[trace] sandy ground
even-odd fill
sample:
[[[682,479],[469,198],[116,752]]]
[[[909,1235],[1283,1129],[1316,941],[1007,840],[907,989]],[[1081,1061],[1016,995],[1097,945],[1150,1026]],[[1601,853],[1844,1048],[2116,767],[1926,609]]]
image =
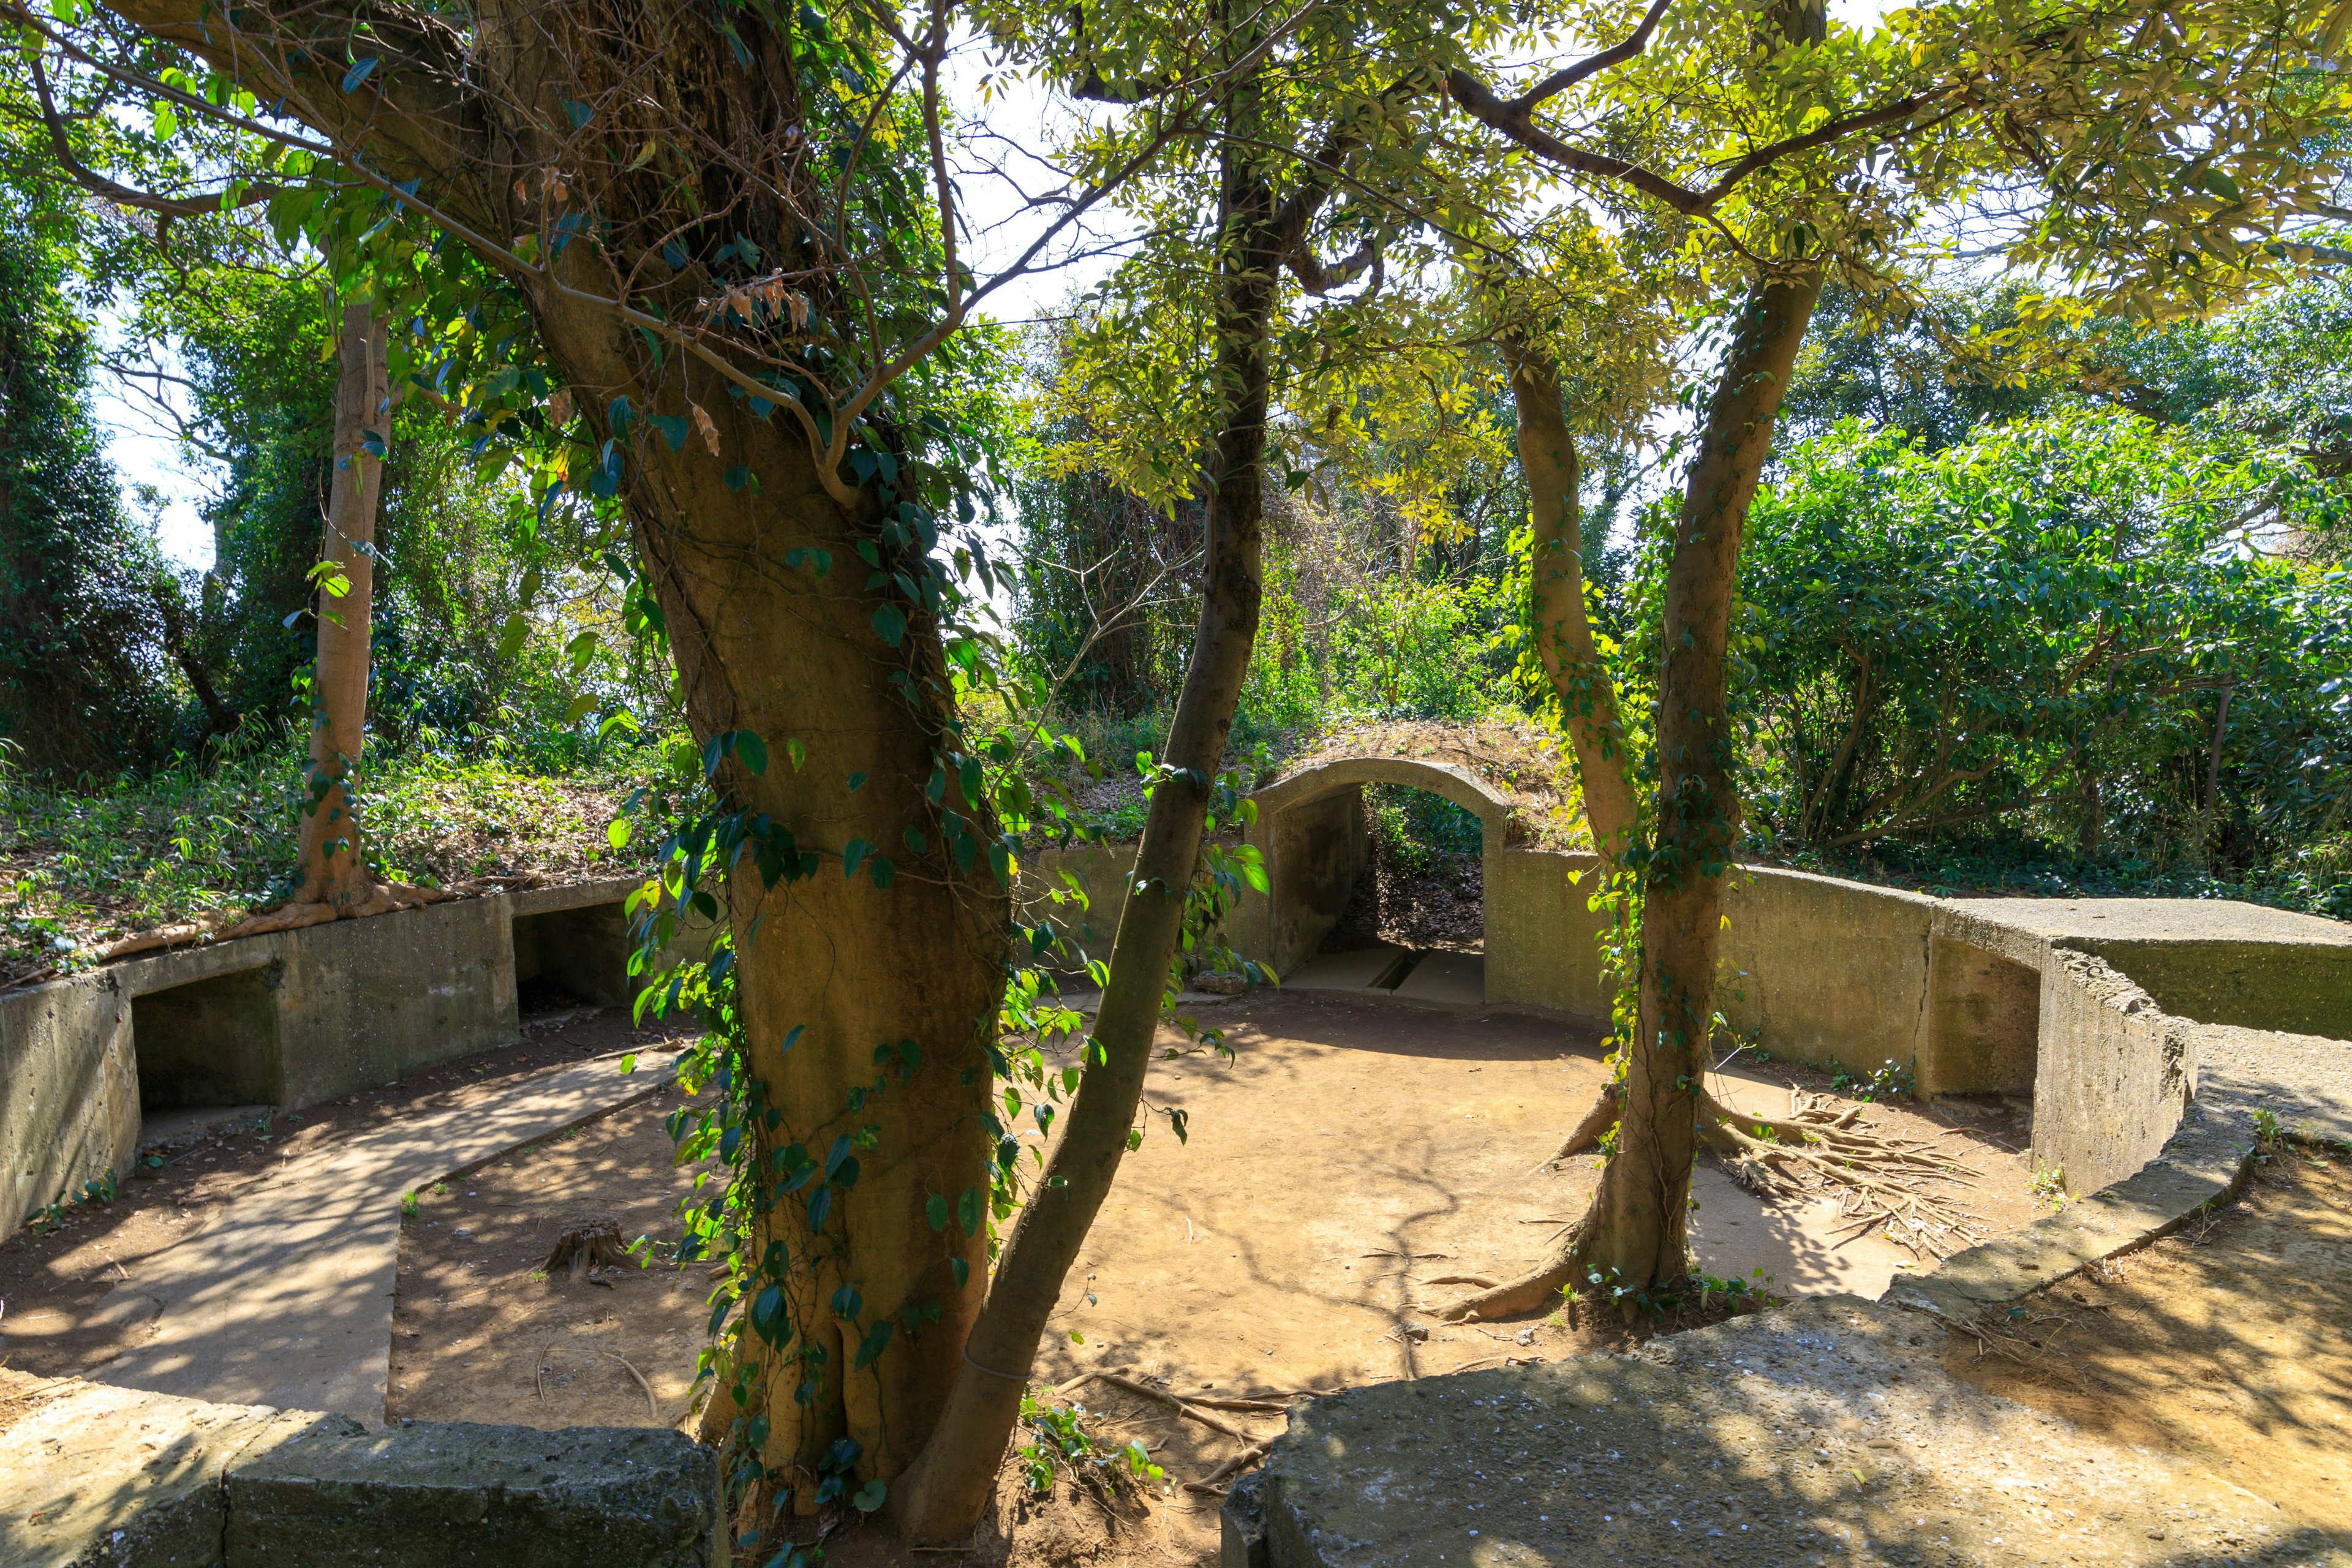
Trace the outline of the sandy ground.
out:
[[[404,1226],[398,1265],[387,1413],[395,1417],[562,1427],[581,1425],[676,1425],[684,1415],[708,1325],[709,1280],[703,1268],[609,1268],[580,1279],[540,1268],[570,1223],[588,1215],[613,1218],[625,1242],[649,1237],[649,1250],[671,1256],[680,1233],[675,1208],[692,1189],[694,1172],[676,1168],[665,1119],[686,1100],[675,1087],[417,1194],[416,1212]]]
[[[2352,1546],[2352,1168],[2342,1159],[2280,1144],[2263,1163],[2242,1201],[2207,1222],[2039,1292],[1987,1324],[1981,1336],[1955,1336],[1945,1364],[1957,1375],[2135,1447],[2179,1451],[2277,1504],[2294,1521],[2333,1532]]]
[[[1538,1259],[1555,1226],[1580,1212],[1599,1172],[1591,1157],[1538,1169],[1601,1080],[1598,1036],[1591,1027],[1508,1012],[1459,1013],[1349,996],[1259,994],[1202,1014],[1227,1031],[1233,1061],[1200,1053],[1155,1065],[1146,1098],[1154,1113],[1071,1276],[1037,1366],[1041,1384],[1110,1369],[1148,1385],[1224,1396],[1277,1394],[1582,1352],[1628,1342],[1623,1324],[1549,1321],[1443,1325],[1422,1311],[1465,1290],[1446,1276],[1500,1278]],[[683,1414],[709,1313],[704,1270],[616,1270],[577,1283],[537,1268],[567,1218],[601,1211],[663,1251],[678,1235],[672,1210],[693,1177],[672,1168],[663,1119],[678,1101],[673,1090],[426,1191],[403,1237],[390,1406],[395,1415],[535,1425],[676,1423]],[[1183,1489],[1282,1425],[1279,1412],[1229,1411],[1221,1417],[1244,1438],[1179,1419],[1152,1399],[1095,1382],[1068,1391],[1110,1443],[1141,1442],[1166,1474],[1150,1506],[1061,1483],[1045,1498],[1007,1487],[1004,1521],[1021,1562],[1087,1561],[1100,1554],[1197,1563],[1214,1555],[1217,1496]],[[1782,1293],[1848,1289],[1874,1295],[1913,1254],[1871,1235],[1835,1244],[1833,1203],[1767,1207],[1706,1164],[1696,1173],[1694,1228],[1703,1267],[1720,1275],[1762,1268]],[[1963,1194],[1993,1231],[2033,1216],[2013,1127],[1995,1115],[1958,1139],[1987,1185]],[[1734,1092],[1785,1108],[1788,1081],[1824,1089],[1821,1076],[1771,1065],[1741,1073]],[[1916,1107],[1868,1110],[1872,1124],[1917,1136],[1948,1129]],[[1173,1107],[1189,1112],[1189,1141],[1177,1141],[1165,1115]]]
[[[458,1060],[383,1088],[298,1112],[279,1112],[264,1126],[247,1123],[169,1152],[159,1168],[142,1163],[121,1182],[113,1203],[68,1207],[62,1228],[47,1236],[24,1228],[0,1244],[0,1366],[48,1377],[97,1368],[131,1346],[144,1328],[97,1326],[87,1321],[88,1311],[141,1260],[191,1235],[282,1161],[331,1145],[336,1140],[382,1127],[413,1112],[481,1101],[500,1093],[513,1080],[542,1068],[662,1039],[671,1031],[631,1028],[625,1009],[596,1014],[581,1011],[532,1021],[518,1046]]]

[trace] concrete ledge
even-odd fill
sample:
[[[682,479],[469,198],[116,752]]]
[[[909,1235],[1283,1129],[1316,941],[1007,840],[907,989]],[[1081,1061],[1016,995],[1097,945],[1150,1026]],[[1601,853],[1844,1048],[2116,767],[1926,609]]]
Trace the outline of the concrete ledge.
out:
[[[1850,1297],[1828,1297],[1650,1342],[1642,1351],[1381,1384],[1295,1405],[1256,1480],[1237,1486],[1227,1500],[1220,1568],[1537,1568],[1546,1565],[1897,1563],[2011,1568],[2073,1561],[2163,1568],[2256,1564],[2352,1566],[2352,1552],[2216,1473],[2174,1457],[2126,1447],[1952,1379],[1941,1367],[1945,1336],[1911,1315]]]
[[[471,1563],[579,1568],[720,1568],[725,1563],[715,1454],[672,1430],[586,1427],[555,1431],[457,1424],[414,1424],[371,1436],[341,1415],[214,1404],[89,1384],[73,1384],[0,1436],[0,1561],[12,1568],[340,1568],[343,1564],[411,1568]],[[9,1392],[33,1388],[35,1380],[16,1379]]]
[[[359,1436],[322,1427],[230,1468],[226,1476],[227,1568],[445,1568],[448,1565],[562,1564],[563,1568],[703,1568],[726,1563],[719,1509],[715,1455],[674,1430],[584,1427],[547,1433],[529,1427],[420,1423]]]
[[[1882,1298],[1887,1304],[1927,1312],[1957,1326],[1973,1322],[1985,1309],[2004,1305],[2105,1258],[2130,1251],[2171,1233],[2199,1211],[2234,1199],[2252,1170],[2255,1139],[2251,1107],[2218,1097],[2191,1108],[2158,1158],[2137,1173],[2007,1237],[1958,1253],[1925,1276],[1895,1279]]]

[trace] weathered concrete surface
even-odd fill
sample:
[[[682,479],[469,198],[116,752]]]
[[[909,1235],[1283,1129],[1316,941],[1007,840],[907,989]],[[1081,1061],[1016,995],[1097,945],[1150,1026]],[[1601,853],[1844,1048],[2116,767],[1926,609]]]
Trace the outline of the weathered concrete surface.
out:
[[[2049,947],[2064,948],[2101,956],[2138,984],[2168,1015],[2204,1022],[2338,1037],[2352,1035],[2352,926],[2322,918],[2221,900],[1945,900],[1942,927],[1956,937],[2030,963]]]
[[[1755,1037],[1774,1055],[1871,1072],[1888,1060],[1927,1073],[1935,1051],[1926,1034],[1931,934],[1937,901],[1926,897],[1792,871],[1758,870],[1734,879],[1727,896],[1717,1005],[1742,1037]]]
[[[506,899],[459,900],[395,913],[142,956],[38,986],[0,993],[0,1235],[107,1170],[125,1171],[138,1146],[142,1100],[162,1106],[261,1100],[294,1108],[325,1101],[515,1039],[518,1023]],[[144,1072],[138,1036],[143,1024],[156,1072]]]
[[[2188,1035],[2140,987],[2098,957],[2053,949],[2040,975],[2040,1059],[2033,1083],[2032,1160],[2040,1170],[2062,1172],[2068,1192],[2095,1192],[2140,1170],[2164,1148],[2198,1089],[2198,1061]]]
[[[726,1563],[713,1455],[675,1430],[578,1427],[551,1432],[528,1427],[424,1423],[361,1435],[319,1430],[231,1468],[226,1475],[228,1568],[499,1568],[535,1563],[569,1568],[702,1568]]]
[[[222,1563],[226,1518],[221,1481],[234,1464],[284,1445],[308,1431],[355,1433],[355,1424],[335,1415],[204,1403],[87,1384],[68,1384],[63,1393],[0,1435],[0,1563],[9,1568],[207,1568]],[[18,1379],[16,1387],[33,1388],[38,1380]]]
[[[1350,784],[1324,794],[1310,794],[1284,805],[1263,803],[1250,836],[1261,853],[1270,884],[1259,929],[1238,934],[1259,948],[1254,955],[1282,974],[1308,961],[1338,922],[1370,858],[1360,785]]]
[[[714,1568],[724,1563],[715,1456],[676,1431],[593,1427],[548,1432],[519,1427],[414,1423],[371,1436],[342,1415],[204,1402],[71,1382],[0,1437],[0,1564],[7,1568],[337,1568],[343,1564],[414,1568],[467,1563],[583,1568]]]
[[[1914,1316],[1849,1297],[1830,1297],[1652,1342],[1641,1352],[1382,1384],[1296,1405],[1264,1468],[1228,1499],[1223,1568],[1522,1568],[1611,1563],[1806,1565],[1889,1563],[1996,1568],[2055,1563],[2352,1565],[2343,1545],[2289,1525],[2274,1506],[2190,1463],[2101,1442],[2067,1423],[1955,1382],[1940,1367],[1944,1333]]]
[[[646,1052],[627,1077],[612,1058],[552,1068],[523,1079],[497,1100],[420,1115],[290,1162],[196,1233],[147,1259],[100,1305],[100,1310],[155,1311],[152,1340],[93,1373],[111,1384],[194,1398],[337,1412],[377,1426],[383,1423],[402,1193],[656,1090],[674,1074],[676,1053]]]
[[[1956,1326],[1972,1322],[1985,1308],[2007,1304],[2099,1260],[2135,1249],[2174,1230],[2201,1209],[2233,1198],[2246,1178],[2253,1148],[2252,1122],[2244,1107],[2210,1094],[2192,1107],[2157,1158],[2134,1173],[2011,1235],[1954,1255],[1927,1275],[1895,1279],[1882,1299],[1891,1303],[1929,1312]]]
[[[1591,855],[1507,847],[1485,856],[1483,892],[1486,911],[1484,949],[1486,999],[1492,1003],[1553,1009],[1590,1018],[1607,1018],[1611,1005],[1597,940],[1602,918],[1588,907],[1598,888],[1599,858]]]
[[[131,997],[110,970],[0,994],[0,1237],[13,1232],[27,1215],[81,1189],[84,1183],[126,1169],[139,1140],[141,1110],[131,1025]]]

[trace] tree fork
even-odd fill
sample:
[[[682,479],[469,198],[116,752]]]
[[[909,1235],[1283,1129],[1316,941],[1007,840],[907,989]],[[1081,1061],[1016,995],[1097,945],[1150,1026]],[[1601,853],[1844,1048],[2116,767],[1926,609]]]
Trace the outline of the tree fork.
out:
[[[1731,780],[1725,655],[1741,531],[1769,447],[1773,421],[1823,280],[1820,265],[1809,262],[1754,287],[1741,313],[1686,482],[1667,576],[1659,727],[1658,839],[1646,877],[1638,1021],[1620,1092],[1619,1143],[1586,1214],[1564,1234],[1542,1264],[1519,1279],[1447,1306],[1441,1315],[1453,1321],[1534,1310],[1595,1269],[1636,1288],[1687,1272],[1687,1193],[1696,1146],[1715,991],[1722,890],[1738,813]]]

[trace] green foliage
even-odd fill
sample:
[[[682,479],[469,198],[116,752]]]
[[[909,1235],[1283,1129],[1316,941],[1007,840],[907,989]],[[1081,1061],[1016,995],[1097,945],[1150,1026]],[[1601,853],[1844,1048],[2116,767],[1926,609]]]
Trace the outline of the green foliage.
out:
[[[1912,1066],[1900,1066],[1891,1058],[1865,1075],[1856,1075],[1841,1066],[1832,1070],[1832,1088],[1836,1092],[1859,1100],[1887,1102],[1909,1100],[1915,1097],[1915,1073]]]
[[[0,984],[89,966],[105,940],[185,920],[223,922],[282,894],[285,831],[298,807],[299,771],[292,736],[262,747],[228,746],[207,766],[190,761],[70,789],[0,769]],[[553,779],[530,766],[530,742],[476,733],[461,753],[421,746],[371,758],[370,858],[378,873],[434,886],[526,868],[605,875],[643,865],[643,851],[613,845],[605,830],[619,799],[662,762],[660,749],[614,747],[570,759],[567,776]]]
[[[1082,1485],[1099,1480],[1103,1472],[1121,1468],[1129,1479],[1148,1484],[1164,1480],[1164,1469],[1151,1460],[1139,1440],[1112,1446],[1089,1428],[1090,1415],[1081,1405],[1053,1405],[1042,1400],[1033,1387],[1023,1391],[1020,1425],[1033,1435],[1030,1441],[1014,1447],[1024,1479],[1033,1492],[1050,1492],[1057,1475],[1066,1473]]]
[[[1748,1277],[1720,1277],[1701,1273],[1637,1286],[1627,1281],[1619,1268],[1588,1268],[1585,1288],[1565,1287],[1562,1292],[1572,1310],[1585,1302],[1606,1303],[1629,1322],[1641,1316],[1658,1321],[1671,1318],[1678,1321],[1689,1312],[1707,1313],[1719,1304],[1730,1316],[1752,1312],[1775,1305],[1777,1299],[1770,1289],[1776,1279],[1759,1267]]]
[[[2336,515],[2336,499],[2292,453],[2156,426],[2131,415],[2072,409],[2027,424],[1980,426],[1969,439],[1930,453],[1898,434],[1846,424],[1788,454],[1783,482],[1756,505],[1740,584],[1749,608],[1741,678],[1759,737],[1755,815],[1775,843],[1832,853],[1892,839],[1913,843],[2024,835],[2073,838],[2085,855],[2129,850],[2148,860],[2266,862],[2284,843],[2340,824],[2352,737],[2346,725],[2352,581],[2255,554],[2237,541],[2250,514],[2292,528]]]
[[[64,261],[16,232],[12,202],[0,198],[0,737],[19,748],[20,764],[58,778],[106,774],[166,751],[176,738],[175,712],[161,680],[164,618],[159,603],[175,591],[150,539],[125,513],[90,414],[90,335],[64,292]]]

